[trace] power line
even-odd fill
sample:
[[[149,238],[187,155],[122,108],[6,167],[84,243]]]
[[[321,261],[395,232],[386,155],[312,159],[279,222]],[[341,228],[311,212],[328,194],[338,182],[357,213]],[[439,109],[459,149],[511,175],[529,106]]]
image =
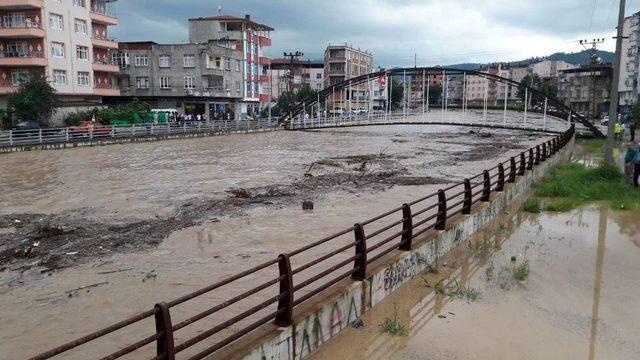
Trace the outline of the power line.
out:
[[[589,25],[587,33],[590,33],[591,31],[594,16],[596,7],[597,5],[597,0],[594,0],[593,5],[593,6],[589,23]]]

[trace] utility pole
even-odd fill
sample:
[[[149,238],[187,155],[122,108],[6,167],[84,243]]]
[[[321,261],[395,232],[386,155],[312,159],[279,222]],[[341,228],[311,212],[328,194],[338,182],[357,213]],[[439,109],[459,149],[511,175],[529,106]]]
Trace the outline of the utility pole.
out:
[[[605,154],[605,163],[613,165],[614,163],[613,153],[615,124],[617,121],[618,95],[618,89],[620,77],[621,58],[623,34],[623,29],[625,14],[625,0],[620,0],[617,30],[615,58],[613,70],[613,79],[610,94],[610,106],[609,113],[610,115],[607,134],[607,138]]]
[[[605,42],[603,38],[598,38],[591,41],[585,40],[580,40],[579,42],[584,48],[590,52],[590,60],[591,72],[590,76],[589,103],[587,115],[587,119],[593,123],[595,123],[597,109],[596,92],[596,66],[600,63],[597,54],[597,45]],[[587,47],[588,44],[591,47]]]
[[[284,52],[284,58],[289,58],[290,62],[290,67],[289,74],[287,77],[288,82],[287,83],[287,90],[290,92],[294,91],[293,90],[293,82],[295,74],[295,64],[298,60],[299,57],[304,56],[304,52],[296,51],[291,53]]]

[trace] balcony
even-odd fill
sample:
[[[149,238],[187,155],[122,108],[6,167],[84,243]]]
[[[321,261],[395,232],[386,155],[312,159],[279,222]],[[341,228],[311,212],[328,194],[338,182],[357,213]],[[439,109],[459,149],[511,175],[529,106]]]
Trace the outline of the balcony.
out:
[[[27,19],[24,21],[6,21],[0,23],[0,38],[45,38],[45,31],[42,27],[42,24],[31,19]]]
[[[262,65],[267,65],[271,64],[271,59],[266,57],[259,57],[259,64]]]
[[[119,72],[119,65],[115,62],[105,59],[99,59],[101,60],[95,59],[93,65],[93,70],[96,71],[115,73]]]
[[[259,101],[262,103],[269,102],[270,100],[270,95],[268,94],[259,94]]]
[[[110,49],[118,49],[118,43],[115,39],[110,39],[94,34],[92,38],[92,43],[94,47]]]
[[[259,46],[263,47],[266,46],[271,46],[272,44],[271,39],[263,36],[259,36],[258,42]]]
[[[116,87],[109,84],[97,84],[94,88],[94,93],[95,95],[108,96],[119,96],[120,94],[120,89]]]
[[[20,9],[41,8],[44,6],[44,0],[0,0],[0,9]]]
[[[102,1],[92,1],[91,10],[91,17],[92,21],[100,24],[107,25],[118,25],[118,20],[115,14],[115,4],[110,2]]]
[[[258,81],[263,83],[265,82],[269,82],[270,80],[270,76],[268,75],[259,75],[258,77]]]
[[[0,83],[0,94],[9,94],[14,92],[18,90],[19,86],[20,85],[14,83],[10,80],[1,80]]]
[[[47,66],[47,61],[44,56],[44,52],[32,51],[2,51],[0,54],[0,66],[16,66],[20,67],[29,66]]]
[[[327,61],[331,63],[332,62],[339,62],[343,63],[347,60],[346,59],[345,57],[331,57],[327,58]]]

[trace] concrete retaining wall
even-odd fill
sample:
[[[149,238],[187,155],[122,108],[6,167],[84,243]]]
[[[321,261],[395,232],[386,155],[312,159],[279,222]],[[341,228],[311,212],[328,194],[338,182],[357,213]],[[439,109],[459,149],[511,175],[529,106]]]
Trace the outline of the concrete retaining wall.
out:
[[[568,161],[573,150],[573,140],[555,155],[522,176],[518,176],[514,184],[506,184],[503,192],[492,194],[490,202],[475,204],[471,215],[460,215],[451,219],[445,231],[431,231],[419,239],[414,239],[414,250],[405,252],[395,251],[379,260],[377,264],[368,269],[368,278],[364,281],[345,280],[315,297],[310,303],[304,304],[294,311],[294,326],[279,329],[273,324],[264,325],[261,336],[255,337],[252,342],[240,341],[222,352],[220,358],[241,358],[246,360],[279,359],[303,359],[329,339],[337,334],[365,311],[369,310],[402,285],[426,269],[427,265],[449,252],[505,210],[513,200],[524,195],[532,185],[546,175],[551,167],[558,163]]]

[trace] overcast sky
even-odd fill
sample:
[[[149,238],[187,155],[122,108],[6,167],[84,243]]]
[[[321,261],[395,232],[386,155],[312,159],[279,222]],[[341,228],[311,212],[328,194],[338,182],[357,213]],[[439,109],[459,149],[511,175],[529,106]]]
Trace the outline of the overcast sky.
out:
[[[573,52],[582,50],[577,40],[585,38],[605,37],[606,41],[601,48],[612,51],[615,47],[614,32],[617,19],[618,0],[344,0],[120,0],[117,4],[117,13],[121,23],[111,32],[119,41],[135,41],[150,40],[162,43],[179,43],[188,41],[187,18],[217,15],[219,6],[223,7],[223,13],[240,17],[250,13],[253,20],[269,25],[275,29],[272,35],[273,45],[268,55],[272,57],[281,57],[283,51],[302,51],[307,59],[322,59],[325,46],[329,44],[347,43],[373,52],[376,66],[402,66],[413,65],[415,53],[420,66],[457,63],[519,60],[533,56],[542,56],[561,51]],[[640,10],[640,0],[627,0],[627,16]]]

